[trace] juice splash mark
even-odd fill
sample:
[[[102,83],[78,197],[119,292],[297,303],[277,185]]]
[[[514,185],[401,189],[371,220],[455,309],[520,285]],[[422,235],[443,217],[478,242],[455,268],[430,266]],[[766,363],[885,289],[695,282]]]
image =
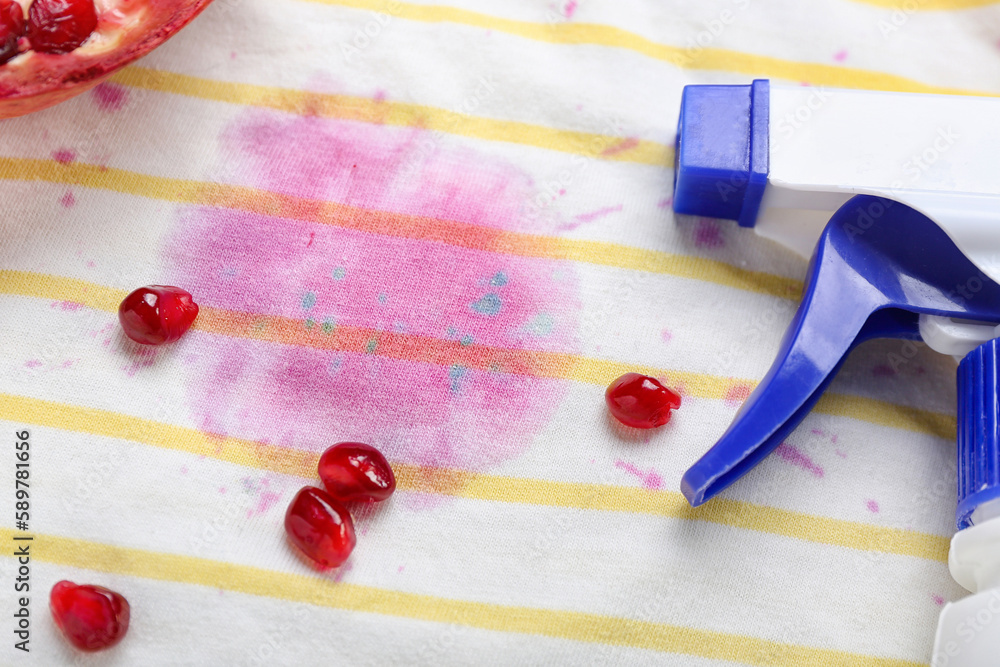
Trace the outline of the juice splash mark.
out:
[[[879,513],[880,509],[879,505],[877,501],[872,499],[866,500],[866,506],[869,511],[873,513]]]
[[[603,150],[601,154],[603,156],[609,156],[618,154],[634,148],[640,144],[639,138],[629,137],[618,142],[618,143]]]
[[[821,478],[825,475],[823,468],[816,464],[805,454],[797,448],[786,443],[781,443],[774,451],[781,459],[793,465],[809,472],[816,477]]]
[[[566,231],[573,230],[584,224],[588,223],[606,216],[612,213],[623,211],[623,205],[620,204],[616,206],[603,208],[590,212],[575,216],[574,221],[562,225],[557,228],[557,231]]]
[[[725,246],[725,241],[721,234],[721,230],[716,220],[705,218],[701,218],[695,231],[695,246],[701,248],[719,248]]]
[[[82,308],[82,304],[74,302],[68,301],[57,301],[50,304],[50,308],[58,308],[64,311],[76,311]]]
[[[943,606],[945,603],[945,599],[941,596],[937,594],[931,594],[931,597],[934,603],[938,606]]]
[[[102,82],[95,87],[91,92],[92,99],[102,111],[110,112],[117,111],[123,108],[128,100],[128,91],[123,87],[114,83]]]
[[[643,471],[633,464],[620,460],[616,460],[614,465],[639,479],[645,488],[653,490],[658,490],[662,488],[663,484],[662,477],[653,470],[646,472]]]
[[[738,407],[749,397],[753,389],[751,385],[741,383],[731,386],[727,390],[723,400],[727,406],[731,408]]]
[[[67,148],[63,148],[55,151],[52,154],[52,159],[61,164],[68,164],[72,162],[76,159],[77,155],[75,151]]]
[[[72,190],[67,190],[60,198],[60,203],[63,207],[68,208],[74,206],[76,202],[75,197]]]
[[[661,338],[662,342],[666,343],[670,343],[673,337],[671,330],[665,327],[661,332]]]
[[[833,55],[833,59],[837,62],[844,62],[848,56],[848,51],[845,49],[839,51]]]
[[[330,225],[209,206],[184,207],[162,246],[170,281],[196,293],[201,306],[291,318],[304,334],[324,337],[332,349],[199,333],[202,363],[187,368],[194,421],[215,432],[315,452],[336,441],[365,441],[376,445],[392,460],[428,467],[481,471],[518,456],[547,424],[568,389],[569,381],[509,372],[497,364],[475,367],[449,359],[425,358],[419,348],[398,346],[394,331],[446,340],[449,326],[461,336],[448,342],[466,356],[481,346],[578,354],[579,287],[574,267],[562,261],[494,254],[489,247],[460,247],[420,238],[403,238],[351,229],[353,219]],[[359,221],[386,215],[452,221],[481,228],[553,235],[559,220],[538,223],[523,215],[524,203],[538,192],[527,175],[499,159],[437,143],[419,130],[249,110],[222,133],[219,166],[204,180],[235,183],[313,200],[356,206]],[[373,330],[367,345],[349,346],[341,332],[356,327]],[[421,488],[434,491],[466,482],[432,475],[420,480]],[[237,278],[222,281],[219,276],[228,268]],[[266,322],[248,314],[247,323]]]

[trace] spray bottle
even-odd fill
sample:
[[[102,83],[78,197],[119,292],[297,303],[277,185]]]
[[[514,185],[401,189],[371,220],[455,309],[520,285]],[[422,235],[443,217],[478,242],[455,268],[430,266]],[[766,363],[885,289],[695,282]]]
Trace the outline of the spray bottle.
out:
[[[1000,326],[1000,173],[995,164],[1000,151],[1000,99],[781,86],[760,79],[749,85],[697,85],[684,89],[676,145],[674,210],[678,213],[730,219],[811,258],[802,301],[786,333],[774,364],[717,443],[683,475],[682,491],[693,507],[702,504],[745,474],[780,444],[813,407],[853,347],[867,340],[885,337],[918,340],[958,360],[958,504],[948,563],[954,579],[974,594],[944,608],[940,618],[932,667],[977,667],[1000,664]]]

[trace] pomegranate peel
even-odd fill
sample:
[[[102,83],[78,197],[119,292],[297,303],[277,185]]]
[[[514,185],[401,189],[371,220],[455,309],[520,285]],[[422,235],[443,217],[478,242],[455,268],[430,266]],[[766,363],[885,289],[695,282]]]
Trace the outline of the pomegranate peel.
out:
[[[33,33],[27,24],[31,22],[30,10],[25,26],[30,34],[18,39],[19,35],[14,37],[16,53],[10,53],[12,20],[0,18],[0,118],[14,117],[43,109],[86,91],[111,76],[114,72],[151,51],[187,24],[209,4],[212,0],[96,0],[93,4],[96,11],[96,26],[80,45],[65,53],[46,52],[32,47],[32,35],[38,35],[38,29]],[[0,17],[10,10],[9,5],[0,0]],[[87,23],[86,18],[76,34],[84,33]],[[82,0],[57,0],[66,4],[75,4]]]

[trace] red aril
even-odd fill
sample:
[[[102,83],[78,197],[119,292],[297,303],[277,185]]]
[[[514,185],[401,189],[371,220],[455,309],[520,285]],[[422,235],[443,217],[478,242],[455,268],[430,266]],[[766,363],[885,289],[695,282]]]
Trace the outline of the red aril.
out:
[[[324,567],[335,567],[341,565],[350,555],[356,543],[353,521],[348,510],[323,490],[313,487],[304,487],[296,495],[289,506],[285,518],[285,528],[290,541],[312,560]]]
[[[341,501],[381,501],[386,499],[394,492],[396,484],[393,471],[383,455],[375,448],[363,443],[343,442],[328,448],[319,459],[318,468],[319,475],[331,496]]]
[[[199,309],[191,294],[182,289],[171,286],[152,285],[136,289],[124,299],[119,308],[119,319],[125,334],[135,342],[148,345],[157,345],[176,341],[188,330],[197,316]]]
[[[636,373],[627,373],[616,380],[606,389],[605,398],[612,415],[619,421],[628,426],[644,429],[654,428],[668,423],[671,417],[671,410],[681,407],[681,397],[654,378]]]
[[[90,37],[97,25],[97,15],[93,0],[32,0],[29,10],[27,30],[29,44],[35,51],[54,54],[63,54],[72,51],[80,46]]]
[[[0,119],[17,116],[48,107],[85,91],[111,76],[115,71],[147,53],[178,31],[209,4],[211,0],[24,0],[22,6],[15,0],[0,0],[0,26]],[[27,25],[12,39],[8,2],[17,7],[29,7]],[[26,39],[17,40],[26,33]]]
[[[126,599],[121,595],[103,587],[91,585],[79,585],[63,580],[54,585],[50,595],[50,610],[57,625],[66,638],[77,648],[86,651],[97,651],[114,645],[122,639],[128,630],[131,609]]]
[[[18,41],[25,31],[25,25],[23,11],[20,5],[13,0],[0,0],[0,65],[4,64],[18,53]]]

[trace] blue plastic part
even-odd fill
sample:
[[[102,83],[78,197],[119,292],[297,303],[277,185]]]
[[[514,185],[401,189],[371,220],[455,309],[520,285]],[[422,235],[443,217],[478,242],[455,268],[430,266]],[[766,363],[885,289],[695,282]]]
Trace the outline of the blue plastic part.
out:
[[[675,148],[675,183],[673,207],[677,213],[735,220],[742,226],[751,227],[755,223],[767,181],[769,152],[769,81],[756,79],[751,85],[694,85],[684,87]]]
[[[898,202],[865,195],[852,198],[833,215],[820,238],[810,265],[803,299],[787,331],[777,357],[766,377],[743,405],[730,427],[710,450],[684,474],[681,490],[693,507],[702,504],[744,475],[780,444],[810,410],[839,369],[849,351],[863,341],[881,337],[918,339],[917,314],[924,313],[988,322],[1000,322],[1000,286],[981,273],[930,218]],[[956,294],[955,285],[965,285],[971,276],[979,276],[984,287],[970,300]]]
[[[956,524],[959,530],[970,527],[972,514],[979,505],[1000,497],[1000,388],[998,388],[1000,351],[1000,341],[994,339],[981,345],[966,356],[959,365],[957,376],[958,400],[958,461],[957,466],[958,488],[958,505],[956,513]]]

